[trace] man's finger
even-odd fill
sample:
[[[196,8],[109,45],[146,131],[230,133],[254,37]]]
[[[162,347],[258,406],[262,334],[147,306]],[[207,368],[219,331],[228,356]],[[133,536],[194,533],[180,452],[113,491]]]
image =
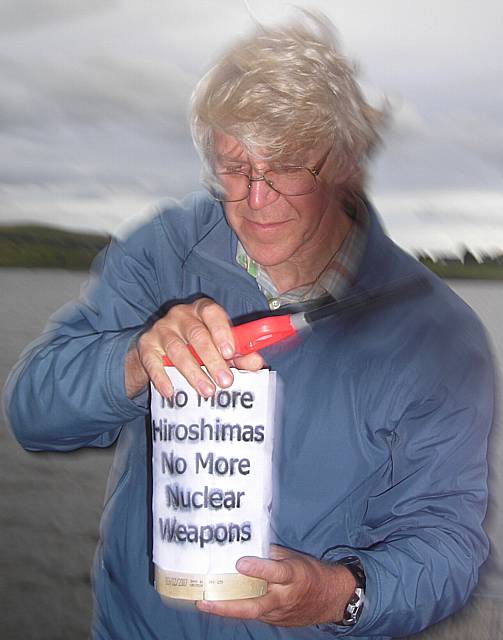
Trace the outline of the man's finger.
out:
[[[214,615],[244,619],[259,619],[271,611],[276,607],[276,597],[269,593],[261,597],[239,600],[217,601],[200,601],[196,602],[196,606],[200,610]]]
[[[217,389],[210,378],[200,366],[184,341],[176,336],[172,336],[169,341],[165,341],[165,352],[173,366],[180,372],[194,389],[204,397],[208,397],[214,394]],[[197,348],[194,347],[197,353]]]
[[[164,353],[160,350],[151,350],[142,357],[140,355],[140,362],[154,386],[161,395],[169,399],[173,393],[173,386],[169,377],[166,373],[164,368],[163,359]]]
[[[224,359],[229,360],[233,356],[235,348],[231,322],[225,310],[210,299],[205,298],[195,302],[195,306],[196,312],[201,320],[208,328],[211,334],[212,339]]]
[[[189,323],[185,331],[185,337],[186,342],[177,336],[171,336],[164,343],[165,351],[170,361],[199,393],[206,396],[211,395],[216,392],[216,387],[200,366],[190,351],[187,342],[203,363],[212,379],[221,387],[229,387],[233,381],[233,376],[227,364],[214,344],[209,331],[200,321],[196,320]]]
[[[286,584],[292,581],[293,575],[293,569],[287,562],[274,560],[264,559],[251,556],[242,558],[237,561],[236,566],[239,572],[245,575],[262,579],[272,584]]]
[[[233,362],[236,368],[238,369],[250,371],[257,371],[261,369],[265,366],[265,362],[262,356],[258,352],[254,352],[243,356],[236,356],[233,358]]]

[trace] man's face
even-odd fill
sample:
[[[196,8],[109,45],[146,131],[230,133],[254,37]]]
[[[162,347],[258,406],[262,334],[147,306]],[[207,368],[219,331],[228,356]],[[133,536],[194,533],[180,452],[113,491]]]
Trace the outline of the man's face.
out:
[[[326,182],[321,177],[318,181],[318,187],[314,192],[299,196],[285,196],[276,192],[263,181],[252,182],[248,197],[241,201],[224,203],[227,220],[239,238],[249,256],[265,267],[278,266],[288,262],[301,264],[308,260],[327,244],[322,240],[336,228],[337,222],[334,189],[329,189]],[[215,136],[216,172],[238,170],[253,176],[260,176],[270,167],[265,161],[253,159],[234,137],[218,132]],[[301,163],[310,168],[317,166],[327,151],[327,147],[310,149]],[[320,175],[324,176],[325,166]]]

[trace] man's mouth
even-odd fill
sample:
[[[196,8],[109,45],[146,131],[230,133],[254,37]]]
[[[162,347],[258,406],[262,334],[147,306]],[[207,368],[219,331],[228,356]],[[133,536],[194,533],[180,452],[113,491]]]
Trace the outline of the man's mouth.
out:
[[[270,230],[274,230],[279,228],[289,222],[289,220],[285,220],[274,222],[262,222],[254,220],[247,219],[246,220],[249,225],[254,228],[265,231]]]

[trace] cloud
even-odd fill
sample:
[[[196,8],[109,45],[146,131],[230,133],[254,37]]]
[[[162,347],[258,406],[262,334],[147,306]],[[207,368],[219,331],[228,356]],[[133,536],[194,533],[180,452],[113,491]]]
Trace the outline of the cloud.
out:
[[[229,42],[252,27],[253,22],[243,1],[151,0],[147,3],[132,0],[4,0],[0,6],[0,26],[4,35],[0,47],[0,146],[0,216],[53,216],[82,225],[112,225],[150,201],[168,194],[179,196],[198,185],[199,164],[191,144],[187,122],[187,103],[195,81]],[[479,227],[499,229],[488,219],[496,215],[489,202],[480,200],[477,193],[501,191],[503,95],[501,77],[499,24],[503,6],[499,1],[483,0],[476,4],[459,0],[401,0],[359,0],[301,0],[302,6],[319,8],[334,19],[346,51],[361,61],[365,86],[376,102],[385,93],[391,100],[394,122],[374,170],[373,190],[391,206],[382,208],[391,227],[404,235],[404,243],[414,239],[413,231],[442,230],[443,241],[450,242],[447,230],[479,232],[469,220],[449,215],[449,199],[438,194],[464,194],[454,198],[459,215],[471,216],[476,207],[487,207],[487,222]],[[292,14],[290,0],[247,0],[256,19],[267,22]],[[404,197],[408,208],[406,217],[393,214]],[[433,232],[430,241],[439,242]]]
[[[99,126],[102,122],[135,122],[158,132],[160,127],[169,134],[176,135],[186,128],[186,113],[188,100],[194,81],[173,62],[165,61],[156,65],[138,56],[115,57],[106,52],[97,52],[92,55],[76,61],[61,60],[56,66],[51,59],[39,58],[28,64],[4,57],[0,58],[0,64],[5,80],[0,87],[0,126],[3,130],[21,127],[41,128],[50,123],[76,123]]]
[[[374,199],[386,222],[387,229],[398,243],[409,250],[428,249],[434,251],[456,251],[463,244],[477,251],[487,248],[503,250],[503,190],[471,189],[458,189],[427,189],[374,193]]]
[[[110,0],[55,0],[18,0],[2,0],[0,7],[0,32],[10,33],[23,31],[63,21],[94,14],[117,4]]]
[[[169,144],[165,138],[154,139],[145,135],[143,130],[117,124],[94,127],[49,127],[35,139],[29,136],[23,138],[0,135],[0,142],[3,152],[0,158],[0,185],[45,185],[52,188],[74,186],[76,192],[91,184],[102,184],[115,189],[136,189],[154,196],[166,194],[169,188],[178,188],[180,184],[196,184],[199,170],[199,161],[189,139],[179,140],[171,139]]]
[[[501,118],[503,111],[503,98],[499,106],[499,114],[485,111],[473,111],[466,108],[453,110],[451,113],[440,118],[438,124],[443,132],[443,137],[458,145],[467,152],[475,155],[488,163],[495,163],[503,177],[503,122]]]
[[[415,105],[403,96],[397,95],[392,96],[387,96],[389,107],[390,121],[389,126],[388,139],[392,139],[396,142],[401,139],[405,139],[408,145],[411,141],[411,138],[420,137],[428,134],[428,124]]]
[[[456,103],[433,115],[421,111],[417,105],[395,99],[391,101],[393,116],[390,129],[385,136],[385,148],[375,166],[375,181],[384,189],[454,188],[461,189],[474,188],[503,189],[503,123],[481,105],[475,110],[459,107]]]

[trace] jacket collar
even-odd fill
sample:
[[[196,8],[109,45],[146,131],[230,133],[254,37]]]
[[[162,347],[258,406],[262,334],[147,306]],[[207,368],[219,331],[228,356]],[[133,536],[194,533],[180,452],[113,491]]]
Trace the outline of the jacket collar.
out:
[[[385,232],[378,213],[371,203],[365,198],[364,203],[367,209],[368,213],[369,224],[366,244],[355,282],[355,288],[361,290],[365,290],[369,288],[374,288],[390,280],[389,268],[390,258],[393,252],[391,248],[393,244]]]
[[[226,288],[236,290],[243,296],[260,300],[264,298],[258,289],[255,279],[251,276],[237,263],[235,258],[237,249],[237,237],[228,224],[221,203],[209,199],[205,204],[210,210],[206,211],[211,221],[209,229],[194,245],[185,259],[183,265],[184,270],[203,278],[218,281],[224,280]]]
[[[206,279],[225,280],[227,288],[239,291],[240,295],[260,301],[264,304],[265,299],[258,289],[255,279],[236,262],[237,237],[226,221],[222,204],[208,199],[205,204],[211,221],[209,229],[194,245],[184,261],[184,269]],[[378,214],[369,201],[364,200],[369,214],[369,225],[367,241],[354,285],[348,290],[348,294],[369,290],[386,283],[391,284],[394,279],[402,279],[405,274],[401,271],[399,277],[394,277],[396,258],[396,246],[385,233]]]

